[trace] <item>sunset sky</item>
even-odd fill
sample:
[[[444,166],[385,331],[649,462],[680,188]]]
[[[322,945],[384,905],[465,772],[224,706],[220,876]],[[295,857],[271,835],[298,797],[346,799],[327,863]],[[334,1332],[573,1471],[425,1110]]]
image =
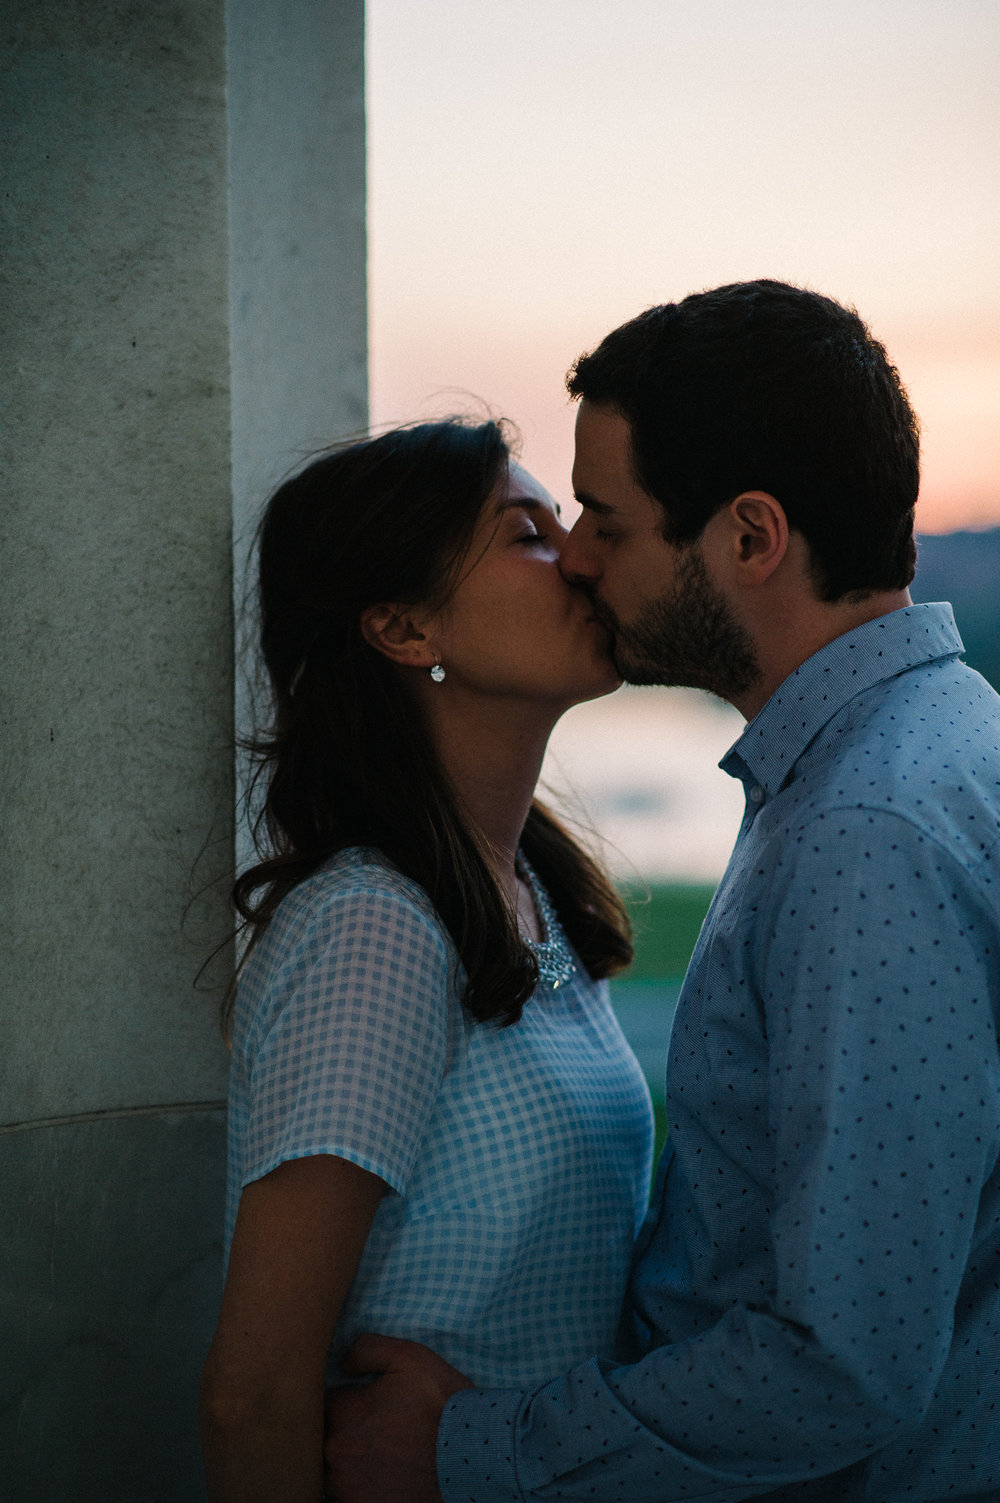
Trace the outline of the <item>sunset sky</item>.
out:
[[[1000,524],[1000,9],[993,0],[507,0],[368,0],[369,212],[373,423],[475,408],[477,398],[519,424],[526,463],[561,500],[568,497],[573,415],[561,382],[573,358],[643,307],[723,282],[767,275],[811,286],[856,305],[898,364],[924,426],[924,478],[917,525],[926,531]]]

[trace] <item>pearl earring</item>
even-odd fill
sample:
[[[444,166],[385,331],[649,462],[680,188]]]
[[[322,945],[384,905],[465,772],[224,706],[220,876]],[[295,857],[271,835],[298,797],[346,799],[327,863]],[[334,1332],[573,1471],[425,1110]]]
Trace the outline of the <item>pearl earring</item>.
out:
[[[446,676],[446,671],[441,664],[439,657],[435,653],[435,661],[433,665],[429,670],[431,679],[436,683],[442,683]]]

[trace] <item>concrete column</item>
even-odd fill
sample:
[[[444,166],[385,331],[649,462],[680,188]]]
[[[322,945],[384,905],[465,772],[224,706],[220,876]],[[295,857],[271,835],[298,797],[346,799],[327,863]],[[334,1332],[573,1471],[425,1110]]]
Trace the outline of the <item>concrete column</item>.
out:
[[[232,508],[241,534],[260,490],[303,449],[363,423],[365,410],[362,0],[233,0],[228,18],[223,0],[47,0],[43,6],[0,0],[5,77],[2,189],[5,284],[0,290],[7,383],[0,534],[0,1267],[0,1495],[20,1503],[196,1500],[202,1493],[195,1421],[197,1379],[219,1298],[226,1058],[217,1027],[219,989],[229,969],[227,889],[232,877]],[[206,991],[193,986],[201,962],[221,943]]]
[[[236,688],[237,725],[241,734],[252,727],[252,541],[262,504],[274,486],[314,451],[364,430],[367,423],[366,183],[364,117],[364,0],[228,0],[228,82],[231,252],[230,281],[235,600],[238,646]],[[240,867],[245,866],[252,849],[241,799],[236,841]],[[243,792],[245,763],[239,759],[239,793]]]

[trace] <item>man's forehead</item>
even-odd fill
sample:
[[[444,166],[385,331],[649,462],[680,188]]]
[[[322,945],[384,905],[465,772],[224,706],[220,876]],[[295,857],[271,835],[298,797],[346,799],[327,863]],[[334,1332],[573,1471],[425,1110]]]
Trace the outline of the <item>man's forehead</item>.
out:
[[[577,415],[575,434],[577,459],[589,466],[599,467],[604,470],[631,473],[631,428],[626,418],[614,409],[588,404],[585,399],[581,404]]]
[[[577,431],[593,432],[603,437],[606,442],[628,446],[630,438],[630,425],[628,420],[619,409],[608,404],[596,403],[584,397],[579,404],[576,422]]]
[[[576,444],[573,468],[573,488],[577,500],[588,509],[605,515],[618,508],[652,500],[636,478],[632,461],[630,425],[625,417],[614,409],[583,401],[577,416]]]

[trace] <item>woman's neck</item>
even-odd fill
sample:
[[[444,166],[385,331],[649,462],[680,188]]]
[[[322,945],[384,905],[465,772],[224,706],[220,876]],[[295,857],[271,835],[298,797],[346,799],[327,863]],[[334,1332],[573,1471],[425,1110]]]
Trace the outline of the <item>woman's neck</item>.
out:
[[[516,895],[515,856],[537,783],[548,740],[560,710],[525,709],[515,704],[461,704],[453,700],[436,702],[428,694],[428,708],[432,733],[444,768],[467,815],[493,854],[500,882],[512,897]]]

